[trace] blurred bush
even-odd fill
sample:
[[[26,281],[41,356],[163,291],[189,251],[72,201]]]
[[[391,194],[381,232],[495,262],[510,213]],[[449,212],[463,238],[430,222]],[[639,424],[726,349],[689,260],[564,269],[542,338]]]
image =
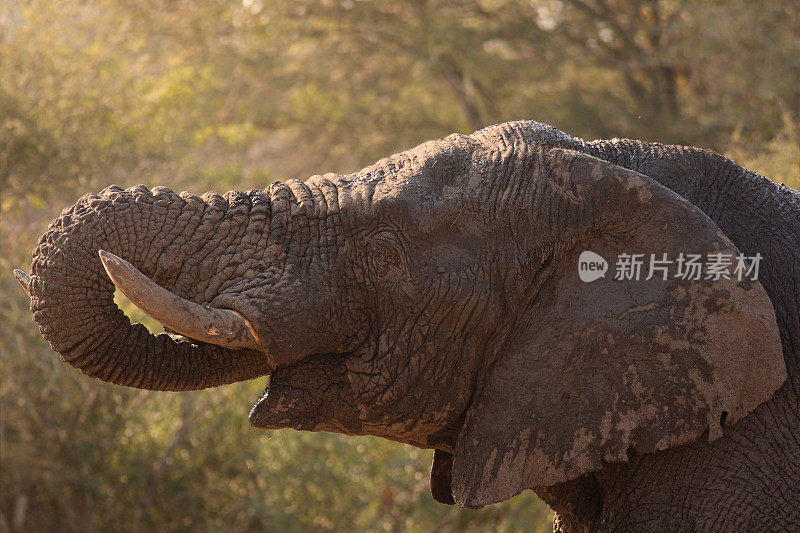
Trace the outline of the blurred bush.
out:
[[[0,466],[0,530],[210,530],[297,531],[314,530],[511,531],[550,530],[550,512],[529,493],[478,512],[435,505],[427,491],[431,453],[377,439],[291,432],[259,432],[249,428],[245,415],[265,384],[254,381],[196,393],[156,394],[119,388],[87,379],[57,360],[32,323],[27,300],[9,274],[13,267],[26,267],[37,238],[60,209],[109,184],[163,184],[193,192],[264,187],[273,179],[356,169],[384,155],[454,131],[469,132],[484,125],[519,118],[537,119],[582,137],[632,137],[710,147],[767,176],[800,188],[800,59],[800,21],[793,3],[600,0],[318,1],[50,1],[0,2],[0,273],[2,336],[0,340]]]

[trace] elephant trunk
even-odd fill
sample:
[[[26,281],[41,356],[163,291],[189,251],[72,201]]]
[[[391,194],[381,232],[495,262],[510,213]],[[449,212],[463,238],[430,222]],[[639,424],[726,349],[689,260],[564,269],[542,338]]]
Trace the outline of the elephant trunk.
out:
[[[263,193],[212,195],[201,198],[186,194],[179,195],[166,188],[147,189],[140,186],[125,190],[113,186],[96,195],[85,196],[52,223],[35,250],[28,287],[34,318],[45,338],[64,360],[88,375],[117,384],[152,390],[195,390],[248,379],[267,374],[270,370],[265,353],[248,349],[230,349],[206,343],[177,340],[166,334],[152,335],[140,324],[132,324],[114,302],[115,286],[106,274],[97,251],[102,249],[124,258],[157,283],[200,303],[206,303],[219,287],[209,281],[219,265],[218,249],[228,250],[248,224],[269,219],[270,201]]]

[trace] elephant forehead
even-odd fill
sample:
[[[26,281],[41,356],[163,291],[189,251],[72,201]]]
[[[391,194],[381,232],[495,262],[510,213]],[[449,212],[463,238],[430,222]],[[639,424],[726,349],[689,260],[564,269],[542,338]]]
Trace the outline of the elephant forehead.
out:
[[[341,177],[340,183],[348,191],[344,202],[352,202],[374,209],[379,209],[383,206],[403,206],[410,210],[440,196],[446,186],[462,185],[463,177],[468,174],[472,160],[472,155],[478,145],[468,137],[456,134],[445,138],[427,142],[407,151],[399,153],[383,159],[353,174]]]

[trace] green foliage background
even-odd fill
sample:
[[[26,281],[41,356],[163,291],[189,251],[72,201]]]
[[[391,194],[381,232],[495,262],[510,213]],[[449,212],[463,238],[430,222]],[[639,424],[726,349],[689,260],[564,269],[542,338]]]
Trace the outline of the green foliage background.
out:
[[[1,320],[0,531],[234,530],[243,531],[369,530],[374,531],[549,530],[552,516],[530,492],[479,512],[436,505],[427,492],[431,453],[377,439],[285,431],[264,433],[248,427],[246,415],[265,383],[249,382],[196,393],[159,394],[123,389],[88,379],[56,359],[31,320],[27,300],[9,273],[13,267],[27,268],[37,238],[60,209],[107,185],[159,184],[192,191],[262,188],[275,179],[354,170],[376,159],[431,138],[512,119],[533,118],[585,138],[620,136],[710,147],[771,178],[799,188],[800,24],[796,2],[633,0],[287,1],[78,1],[0,0],[0,173],[2,221],[0,249]],[[145,322],[128,304],[129,315]]]

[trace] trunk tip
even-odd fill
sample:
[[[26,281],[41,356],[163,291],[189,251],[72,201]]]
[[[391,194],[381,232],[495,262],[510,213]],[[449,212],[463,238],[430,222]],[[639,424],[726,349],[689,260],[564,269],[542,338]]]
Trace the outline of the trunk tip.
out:
[[[30,283],[31,279],[29,275],[23,271],[19,269],[14,269],[13,274],[16,279],[25,292],[30,298]]]

